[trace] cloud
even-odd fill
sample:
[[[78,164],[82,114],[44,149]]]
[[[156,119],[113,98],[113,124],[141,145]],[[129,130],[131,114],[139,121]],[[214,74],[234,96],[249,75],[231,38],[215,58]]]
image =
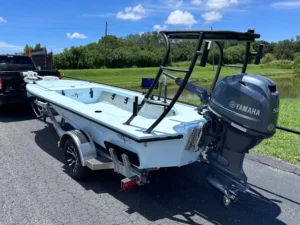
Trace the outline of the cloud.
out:
[[[163,25],[163,26],[156,24],[158,25],[154,25],[153,28],[153,30],[156,31],[166,30],[167,29],[167,25]]]
[[[192,0],[191,3],[193,5],[200,5],[204,2],[201,0]]]
[[[206,24],[214,22],[221,20],[223,16],[221,16],[223,15],[219,12],[211,11],[213,12],[209,12],[202,14],[202,16],[204,19]]]
[[[146,13],[145,10],[141,4],[138,5],[134,7],[129,7],[125,8],[124,12],[122,11],[117,13],[116,17],[119,19],[125,20],[129,20],[136,21],[141,19],[144,18]]]
[[[231,7],[233,5],[238,4],[238,0],[207,0],[206,3],[206,8],[209,10],[218,11],[222,11],[227,8]]]
[[[69,33],[66,34],[69,39],[84,39],[88,38],[86,35],[78,33],[79,32],[74,32],[73,34]]]
[[[300,1],[283,1],[279,2],[276,2],[272,4],[272,7],[279,8],[283,8],[281,7],[288,8],[300,8]]]
[[[7,42],[0,41],[0,53],[14,53],[19,52],[23,50],[23,47],[22,46],[18,46],[6,43]]]
[[[184,0],[167,0],[166,3],[169,8],[174,8],[172,9],[176,8],[175,9],[180,7],[181,5],[182,7],[183,1]]]
[[[206,0],[205,3],[205,8],[206,12],[201,15],[204,19],[205,21],[204,23],[206,24],[218,21],[222,19],[223,18],[223,14],[228,10],[232,10],[233,7],[237,5],[238,5],[240,0]]]
[[[7,23],[7,19],[6,21],[3,17],[0,17],[0,23]]]
[[[191,26],[197,22],[194,18],[194,16],[190,13],[186,11],[184,12],[180,10],[176,10],[172,12],[171,12],[168,18],[165,22],[165,24],[178,25],[186,25]]]
[[[22,47],[14,45],[9,44],[5,42],[0,41],[0,48],[22,48]]]
[[[199,13],[199,11],[203,13],[210,11],[220,11],[224,9],[224,10],[229,11],[237,11],[236,7],[235,6],[239,5],[243,5],[247,7],[249,6],[250,2],[255,1],[253,0],[183,0],[159,0],[160,4],[144,4],[144,6],[147,10],[147,13],[151,12],[154,13],[159,13],[157,12],[165,13],[169,11],[170,9],[173,11],[177,9],[178,9],[182,11],[187,11],[192,13],[196,12]],[[284,1],[282,0],[276,0],[279,1]],[[241,11],[240,8],[239,11]]]

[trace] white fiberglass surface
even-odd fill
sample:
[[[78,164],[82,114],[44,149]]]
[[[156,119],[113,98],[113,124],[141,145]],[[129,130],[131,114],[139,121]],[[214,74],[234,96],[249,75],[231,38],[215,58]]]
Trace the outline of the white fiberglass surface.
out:
[[[195,111],[195,107],[184,104],[177,103],[163,120],[154,130],[151,134],[146,134],[142,132],[153,124],[163,111],[163,107],[155,105],[145,104],[136,118],[128,125],[123,124],[132,114],[134,97],[137,96],[140,104],[144,96],[139,93],[119,88],[115,88],[110,86],[98,84],[79,81],[74,81],[61,80],[49,82],[42,81],[37,84],[27,84],[27,91],[51,102],[83,116],[106,125],[139,138],[144,138],[156,136],[168,136],[177,135],[186,130],[187,126],[194,126],[204,119]]]

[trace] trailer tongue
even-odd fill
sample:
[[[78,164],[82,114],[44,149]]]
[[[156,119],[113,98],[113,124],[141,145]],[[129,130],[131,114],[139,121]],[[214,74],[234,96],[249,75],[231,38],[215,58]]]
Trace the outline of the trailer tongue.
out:
[[[256,53],[250,52],[250,45],[259,35],[252,30],[244,33],[229,31],[160,31],[166,43],[166,52],[158,72],[151,86],[145,96],[140,93],[93,82],[73,81],[66,81],[49,78],[40,78],[31,73],[25,73],[28,93],[36,97],[35,103],[41,114],[50,116],[58,133],[61,137],[59,145],[65,152],[67,165],[72,176],[77,179],[82,178],[86,167],[93,169],[113,169],[126,177],[122,182],[122,188],[126,190],[133,187],[137,184],[142,185],[148,183],[148,173],[157,168],[166,167],[182,166],[199,161],[208,163],[210,169],[207,179],[210,184],[224,195],[224,203],[226,207],[236,200],[239,195],[248,189],[247,178],[243,170],[243,162],[245,154],[252,148],[275,134],[279,109],[279,94],[276,84],[271,80],[262,76],[245,73],[250,56],[256,56],[255,63],[259,64],[263,46],[261,45]],[[199,56],[201,56],[200,66],[205,66],[209,52],[210,42],[215,42],[219,49],[220,53],[218,68],[210,91],[188,82]],[[222,67],[234,67],[223,63],[223,50],[221,41],[240,41],[245,43],[245,51],[244,64],[240,68],[242,73],[225,77],[219,80],[220,71]],[[167,68],[166,65],[170,52],[171,39],[178,39],[197,40],[196,48],[188,69]],[[170,77],[179,87],[172,100],[166,97],[161,101],[162,84]],[[184,89],[196,94],[201,102],[198,108],[178,101]],[[53,109],[63,118],[62,123],[66,121],[74,127],[74,131],[63,131],[53,115]],[[158,85],[161,78],[163,81],[160,86],[159,96],[153,98],[153,91]],[[181,78],[174,77],[170,72],[183,72],[185,77]]]

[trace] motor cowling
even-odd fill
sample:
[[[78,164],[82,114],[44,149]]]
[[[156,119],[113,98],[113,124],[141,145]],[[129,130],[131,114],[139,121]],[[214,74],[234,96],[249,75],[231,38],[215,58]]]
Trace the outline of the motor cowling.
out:
[[[232,124],[231,125],[244,132],[254,135],[261,136],[265,138],[269,137],[275,134],[279,111],[279,95],[277,86],[275,82],[263,76],[248,74],[250,75],[242,74],[238,74],[236,75],[228,76],[221,79],[220,80],[212,93],[209,103],[209,107],[216,113]]]
[[[207,120],[207,123],[203,126],[202,135],[199,141],[198,145],[200,149],[200,159],[207,162],[212,166],[208,178],[209,183],[227,196],[234,199],[238,192],[245,192],[247,189],[247,177],[243,170],[243,163],[245,155],[249,150],[260,143],[263,139],[271,137],[275,134],[279,111],[279,96],[278,89],[274,81],[262,76],[256,75],[237,74],[225,77],[220,80],[213,91],[208,101],[208,110],[199,111]]]

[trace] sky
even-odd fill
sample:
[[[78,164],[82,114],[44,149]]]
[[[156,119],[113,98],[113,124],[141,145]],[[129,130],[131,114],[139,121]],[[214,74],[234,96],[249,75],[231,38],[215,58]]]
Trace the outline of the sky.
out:
[[[85,45],[92,42],[97,42],[105,33],[105,22],[108,26],[107,34],[122,37],[131,34],[140,34],[147,32],[166,30],[230,30],[246,32],[248,28],[254,28],[257,33],[261,34],[261,39],[271,42],[287,39],[300,35],[300,0],[282,1],[266,0],[262,1],[258,0],[141,0],[108,0],[53,0],[49,1],[33,0],[2,0],[0,4],[0,54],[21,52],[26,44],[33,45],[39,43],[55,53],[59,53],[65,48],[73,46]]]

